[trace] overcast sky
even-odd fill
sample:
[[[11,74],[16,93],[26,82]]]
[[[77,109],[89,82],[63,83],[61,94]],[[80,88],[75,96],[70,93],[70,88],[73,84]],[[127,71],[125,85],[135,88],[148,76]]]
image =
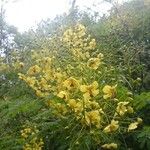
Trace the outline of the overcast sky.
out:
[[[31,27],[35,25],[36,23],[40,22],[40,20],[48,18],[52,18],[52,19],[58,14],[65,13],[63,12],[68,12],[70,5],[71,0],[17,0],[17,2],[12,3],[8,3],[6,6],[6,10],[7,22],[15,26],[22,32],[27,30]],[[78,4],[80,8],[83,9],[86,7],[91,7],[89,8],[97,9],[91,4],[95,3],[96,5],[102,1],[103,0],[77,0],[77,6]],[[110,9],[110,4],[108,3],[103,4],[98,6],[97,10],[101,12],[105,12]],[[121,1],[123,0],[118,0]]]

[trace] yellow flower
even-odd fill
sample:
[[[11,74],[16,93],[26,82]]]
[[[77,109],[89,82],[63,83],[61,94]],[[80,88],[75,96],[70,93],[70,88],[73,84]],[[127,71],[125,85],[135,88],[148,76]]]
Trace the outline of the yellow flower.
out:
[[[140,118],[137,118],[137,121],[133,123],[130,124],[128,128],[128,132],[137,128],[139,124],[140,124],[144,121]]]
[[[26,133],[22,132],[21,133],[22,138],[26,139],[28,136]]]
[[[95,80],[91,85],[87,86],[88,85],[81,85],[80,87],[80,91],[84,93],[84,95],[83,95],[86,100],[88,100],[92,97],[94,97],[98,95],[99,93],[99,89],[96,88],[98,88],[98,84]]]
[[[63,86],[67,88],[69,90],[71,90],[73,88],[78,88],[79,87],[79,83],[78,80],[74,79],[76,78],[71,77],[69,78],[63,82]]]
[[[43,63],[47,64],[51,64],[52,60],[52,58],[48,57],[44,57],[43,59]]]
[[[100,52],[97,56],[98,58],[103,59],[104,55],[101,53]]]
[[[127,112],[129,113],[133,113],[134,111],[132,107],[130,106],[127,107]]]
[[[18,73],[19,79],[24,80],[26,79],[25,75],[21,73]]]
[[[97,110],[93,110],[89,112],[86,112],[85,115],[85,120],[87,125],[90,126],[92,124],[96,126],[98,129],[100,126],[101,116],[99,111]]]
[[[137,128],[138,126],[138,122],[133,122],[135,123],[131,123],[128,128],[128,132]]]
[[[105,87],[104,85],[103,91],[104,95],[103,98],[106,99],[111,98],[115,98],[116,94],[116,89],[117,85],[113,86],[106,85]]]
[[[93,39],[89,42],[89,49],[95,49],[96,47],[96,41],[97,40]]]
[[[30,67],[28,71],[27,70],[27,74],[32,75],[39,73],[40,73],[41,69],[38,65],[33,65],[35,66]]]
[[[89,101],[89,104],[90,108],[95,109],[96,109],[100,108],[99,103],[98,103],[95,101]]]
[[[19,68],[23,68],[24,67],[24,63],[22,62],[19,63]]]
[[[27,127],[28,128],[23,128],[25,129],[21,130],[21,134],[22,138],[27,139],[25,138],[29,137],[32,132],[31,128]]]
[[[43,90],[50,90],[51,84],[50,86],[45,78],[41,78],[41,80],[42,81],[38,82],[38,86]]]
[[[119,102],[117,108],[116,107],[116,112],[121,116],[123,116],[128,110],[127,106],[125,105],[128,105],[129,102]]]
[[[87,93],[83,94],[84,99],[86,102],[91,99],[90,93]]]
[[[90,58],[90,53],[88,52],[86,52],[85,55],[86,58]]]
[[[68,100],[69,96],[67,92],[65,91],[61,91],[56,95],[59,97],[63,99]]]
[[[68,105],[71,109],[75,109],[77,104],[76,100],[72,99],[68,100]]]
[[[22,130],[21,131],[21,135],[22,137],[25,141],[25,143],[23,147],[23,150],[42,150],[42,148],[44,144],[43,139],[41,138],[39,138],[36,136],[37,135],[35,134],[39,132],[38,128],[37,130],[35,125],[34,128],[30,128],[30,127],[25,128]]]
[[[118,144],[112,143],[108,144],[106,144],[102,145],[102,148],[107,149],[114,150],[112,149],[117,149],[118,146],[116,145]]]
[[[116,131],[119,127],[118,121],[112,120],[111,123],[112,124],[110,124],[106,127],[104,128],[104,132],[106,132],[107,133]]]
[[[90,58],[87,63],[87,66],[90,68],[95,70],[98,69],[98,68],[101,63],[99,58]]]
[[[39,97],[44,97],[45,96],[40,90],[36,90],[36,95]]]
[[[43,74],[44,72],[43,77],[48,81],[53,79],[53,75],[52,77],[53,73],[52,70],[48,69],[50,70],[43,70]]]
[[[55,104],[55,108],[57,108],[58,112],[62,113],[64,116],[67,112],[67,110],[64,104],[59,103],[58,102],[56,106]]]
[[[76,108],[75,106],[74,110],[77,115],[83,111],[83,106],[82,102],[77,102],[76,104]]]
[[[54,78],[58,81],[56,82],[61,83],[63,79],[64,75],[60,73],[55,73],[54,76]]]

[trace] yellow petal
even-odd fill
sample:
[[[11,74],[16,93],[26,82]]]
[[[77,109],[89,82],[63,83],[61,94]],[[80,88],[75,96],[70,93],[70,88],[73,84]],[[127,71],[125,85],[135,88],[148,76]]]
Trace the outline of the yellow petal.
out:
[[[137,118],[137,122],[140,124],[144,121],[140,118]]]
[[[104,100],[105,99],[107,99],[111,96],[107,95],[103,95]]]
[[[92,85],[96,90],[98,87],[98,82],[96,81],[95,80],[92,84]]]
[[[85,85],[81,85],[80,87],[80,91],[83,92],[83,93],[87,91],[87,86]]]
[[[138,122],[133,122],[135,123],[131,123],[128,128],[128,132],[137,128]]]
[[[97,96],[99,94],[99,90],[93,90],[92,93],[93,96]]]
[[[107,149],[114,150],[112,149],[117,149],[118,148],[117,144],[113,143],[109,143],[111,144],[106,144],[102,145],[102,148]]]
[[[90,94],[89,93],[85,93],[84,95],[83,93],[84,100],[85,100],[89,101],[87,100],[91,99]]]
[[[107,85],[103,88],[103,90],[102,91],[107,94],[108,93],[110,93],[111,86]]]

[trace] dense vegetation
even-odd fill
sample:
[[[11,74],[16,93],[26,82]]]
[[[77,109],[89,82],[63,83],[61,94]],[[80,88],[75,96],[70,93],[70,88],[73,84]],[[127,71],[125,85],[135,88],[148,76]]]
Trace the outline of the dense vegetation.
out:
[[[0,48],[2,56],[0,58],[0,149],[5,150],[39,150],[43,149],[48,150],[98,150],[102,149],[137,150],[150,150],[150,45],[150,4],[148,0],[134,0],[120,5],[112,2],[113,6],[108,16],[100,17],[97,12],[85,11],[80,11],[76,6],[74,1],[68,14],[56,17],[54,20],[46,20],[41,22],[36,29],[23,33],[19,33],[15,27],[8,25],[5,21],[5,12],[1,8],[0,25]]]

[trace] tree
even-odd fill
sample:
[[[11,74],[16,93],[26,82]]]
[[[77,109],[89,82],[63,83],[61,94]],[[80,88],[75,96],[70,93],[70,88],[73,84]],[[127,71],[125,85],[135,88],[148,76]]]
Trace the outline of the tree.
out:
[[[4,6],[7,4],[7,1],[3,1],[3,0],[1,1],[0,12],[0,54],[4,56],[5,58],[5,62],[8,63],[10,62],[10,52],[15,46],[14,38],[17,33],[17,28],[11,25],[8,25],[5,19],[5,11],[6,11]]]

